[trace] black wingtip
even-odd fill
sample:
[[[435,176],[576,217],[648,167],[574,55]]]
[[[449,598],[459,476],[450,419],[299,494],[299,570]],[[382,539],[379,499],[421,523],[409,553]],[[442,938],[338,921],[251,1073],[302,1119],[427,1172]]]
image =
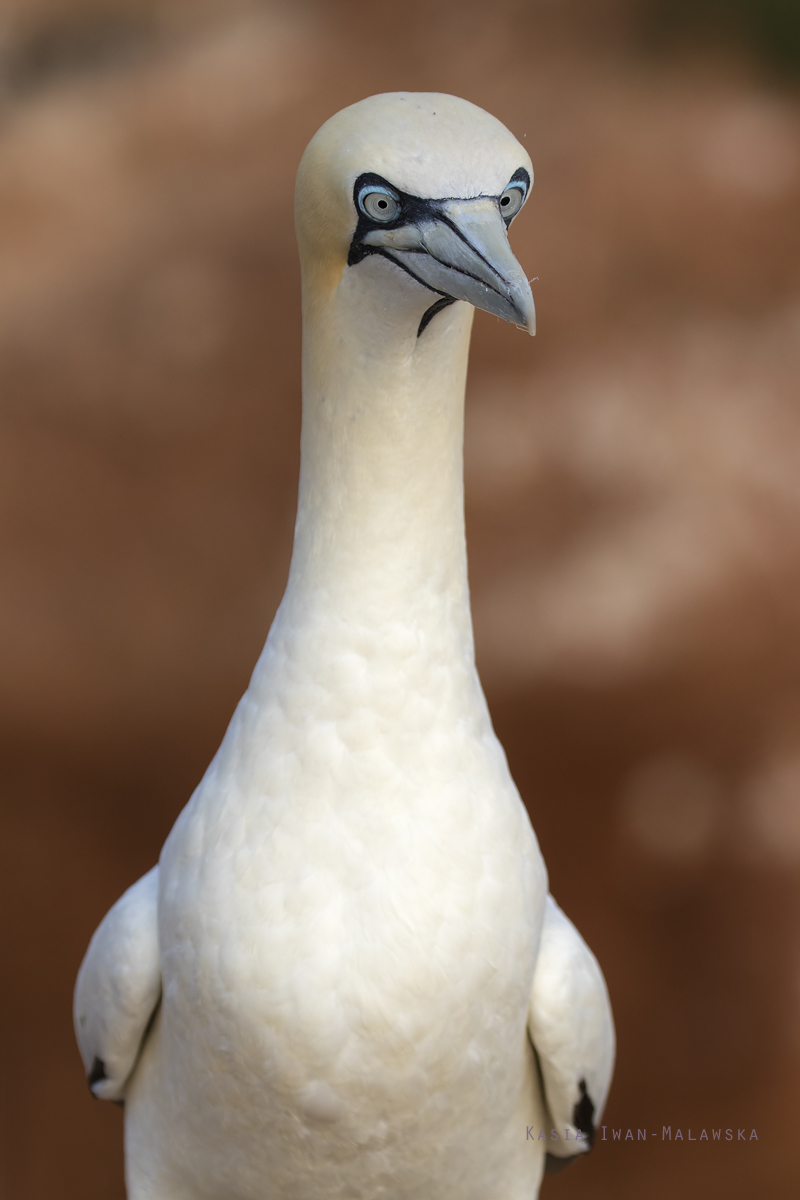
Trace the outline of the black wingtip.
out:
[[[583,1134],[591,1149],[595,1134],[595,1128],[593,1120],[595,1107],[588,1093],[585,1079],[580,1079],[578,1084],[581,1095],[574,1107],[572,1124]],[[544,1174],[557,1174],[584,1155],[577,1154],[561,1157],[546,1153]]]
[[[595,1107],[588,1093],[585,1079],[579,1079],[579,1086],[581,1097],[574,1107],[573,1114],[573,1125],[583,1133],[590,1147],[594,1144],[595,1126],[593,1120]]]
[[[108,1077],[106,1073],[104,1061],[100,1057],[95,1057],[93,1061],[92,1066],[87,1078],[90,1091],[96,1083],[106,1080]]]

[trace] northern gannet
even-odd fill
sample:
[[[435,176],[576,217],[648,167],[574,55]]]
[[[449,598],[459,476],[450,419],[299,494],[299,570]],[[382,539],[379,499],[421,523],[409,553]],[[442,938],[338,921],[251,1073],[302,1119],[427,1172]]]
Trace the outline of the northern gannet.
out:
[[[468,346],[474,305],[534,331],[531,289],[507,242],[507,226],[525,202],[533,171],[526,151],[499,121],[468,102],[444,94],[375,95],[334,115],[311,140],[299,167],[295,206],[303,285],[303,425],[298,514],[288,587],[257,665],[213,762],[166,840],[159,864],[123,895],[93,936],[76,983],[74,1025],[93,1093],[124,1104],[128,1200],[532,1200],[548,1154],[562,1160],[587,1150],[610,1084],[615,1038],[606,988],[597,961],[552,898],[536,838],[491,723],[474,662],[463,517],[462,432]]]

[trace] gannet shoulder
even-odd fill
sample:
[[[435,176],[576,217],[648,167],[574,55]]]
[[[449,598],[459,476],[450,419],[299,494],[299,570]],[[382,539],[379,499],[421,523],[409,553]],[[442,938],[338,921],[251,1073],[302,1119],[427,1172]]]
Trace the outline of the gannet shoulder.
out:
[[[160,998],[161,978],[157,919],[158,865],[125,892],[107,914],[94,934],[80,969],[74,995],[74,1023],[77,1040],[91,1090],[99,1098],[116,1101],[123,1100],[126,1083],[134,1068],[147,1030]]]
[[[594,955],[552,896],[548,895],[531,996],[528,1029],[538,1059],[547,1107],[560,1138],[548,1146],[548,1153],[561,1160],[589,1151],[609,1092],[615,1057],[615,1032],[609,998],[603,974]]]

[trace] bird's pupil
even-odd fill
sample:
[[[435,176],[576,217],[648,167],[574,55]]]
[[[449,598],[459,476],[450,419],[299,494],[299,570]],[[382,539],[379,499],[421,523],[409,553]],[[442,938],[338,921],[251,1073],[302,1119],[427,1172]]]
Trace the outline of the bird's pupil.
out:
[[[379,207],[383,208],[387,208],[387,203],[385,199],[380,199],[378,202]]]
[[[510,202],[510,196],[506,196],[502,198],[501,203],[502,205],[507,206]]]

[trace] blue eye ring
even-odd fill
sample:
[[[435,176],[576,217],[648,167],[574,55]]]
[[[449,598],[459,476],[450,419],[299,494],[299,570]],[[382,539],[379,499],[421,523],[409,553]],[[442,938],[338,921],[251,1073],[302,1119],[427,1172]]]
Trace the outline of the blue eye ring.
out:
[[[515,171],[506,187],[497,200],[501,216],[508,226],[524,205],[531,187],[531,178],[527,170],[522,167]]]
[[[504,220],[509,221],[520,211],[525,202],[529,190],[529,186],[526,180],[521,178],[514,178],[509,184],[498,199],[499,208]]]
[[[391,222],[399,215],[401,207],[399,198],[389,187],[376,183],[366,183],[358,192],[357,201],[358,207],[361,213],[371,220],[383,223]]]

